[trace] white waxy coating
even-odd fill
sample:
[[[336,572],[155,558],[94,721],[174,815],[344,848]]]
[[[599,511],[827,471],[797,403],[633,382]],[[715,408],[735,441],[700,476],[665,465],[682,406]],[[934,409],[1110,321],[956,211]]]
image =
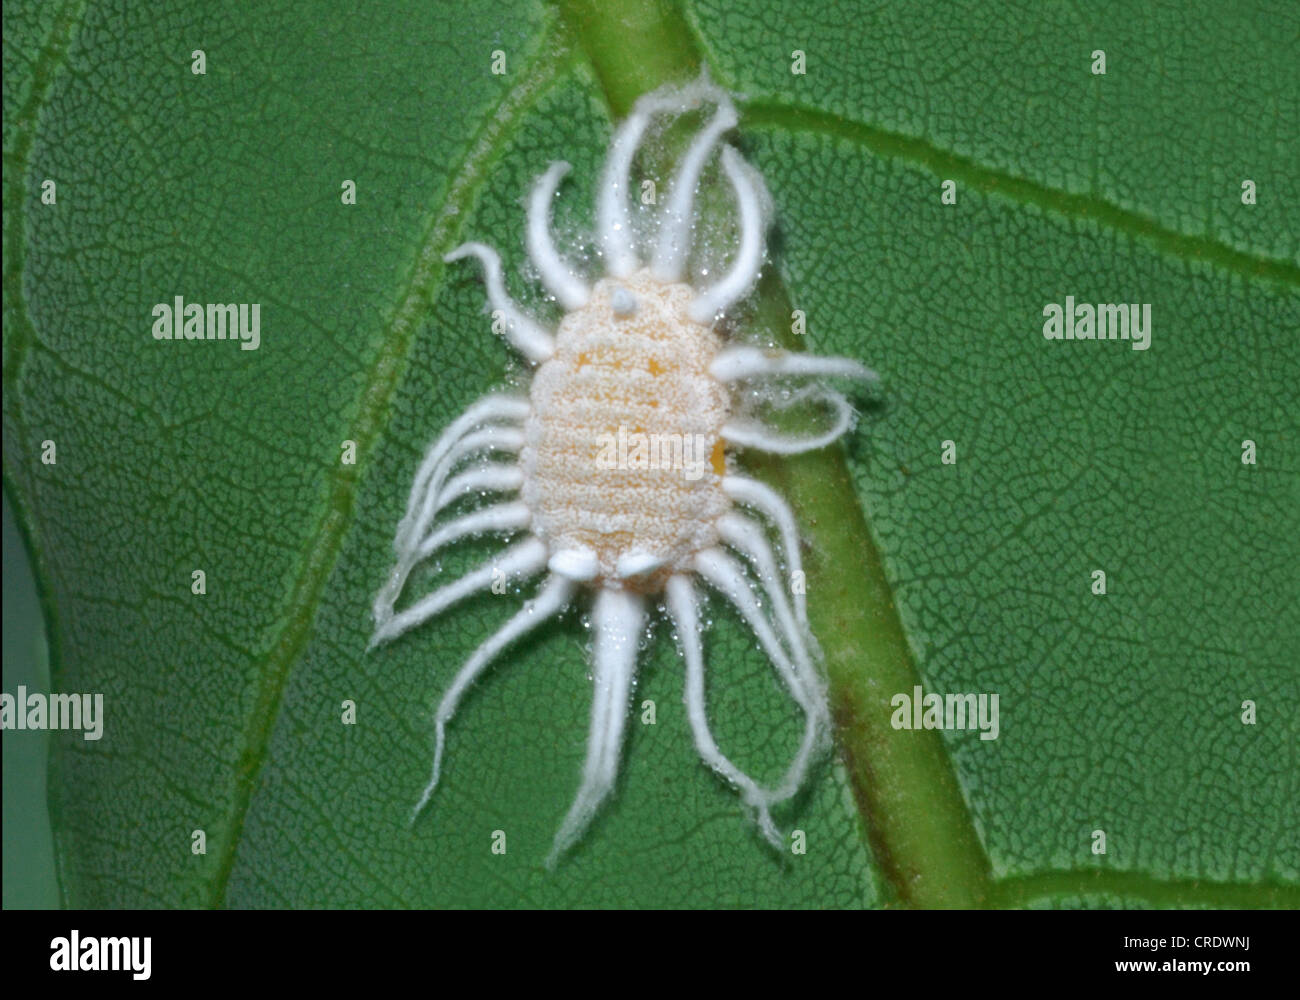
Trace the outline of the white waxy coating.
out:
[[[524,475],[522,499],[534,513],[533,531],[553,550],[586,549],[596,553],[602,578],[623,577],[634,557],[649,554],[661,560],[662,570],[640,579],[636,589],[657,590],[669,572],[685,566],[693,554],[717,544],[716,520],[732,506],[720,483],[725,472],[722,431],[732,405],[727,388],[708,372],[722,344],[712,329],[689,319],[686,310],[695,292],[686,284],[664,284],[643,269],[625,279],[599,281],[586,305],[565,315],[556,335],[556,353],[536,370],[531,390],[532,406],[520,459]],[[624,290],[634,296],[638,306],[631,314],[615,307],[625,305]]]
[[[497,251],[481,243],[466,243],[444,259],[476,257],[484,269],[489,304],[506,317],[505,336],[536,367],[529,400],[489,396],[457,419],[425,454],[394,541],[395,567],[375,600],[375,645],[395,638],[505,578],[549,574],[538,595],[475,650],[447,689],[436,713],[434,767],[416,812],[428,802],[439,780],[446,728],[471,684],[514,641],[569,606],[579,589],[593,589],[593,707],[581,787],[555,841],[551,864],[581,836],[615,785],[629,696],[646,619],[646,595],[664,590],[687,665],[685,701],[696,746],[705,762],[740,791],[768,841],[779,851],[784,846],[769,809],[797,793],[829,727],[829,712],[801,591],[785,596],[786,580],[803,576],[794,513],[774,490],[726,472],[725,443],[790,454],[825,446],[849,426],[853,414],[845,398],[821,386],[799,395],[831,404],[838,417],[830,433],[787,436],[754,420],[733,420],[729,383],[772,377],[871,377],[857,361],[787,354],[738,345],[724,351],[710,324],[750,290],[758,278],[770,203],[762,181],[731,146],[722,147],[721,166],[736,195],[740,234],[726,274],[700,293],[679,281],[691,248],[698,180],[721,136],[737,122],[730,97],[703,77],[693,83],[645,94],[615,133],[596,204],[599,242],[608,277],[589,291],[556,250],[549,231],[550,204],[568,165],[556,162],[536,181],[528,202],[527,246],[544,283],[567,312],[554,338],[508,297]],[[801,747],[778,786],[762,787],[723,755],[708,726],[696,580],[707,582],[747,622],[806,716]],[[628,211],[634,156],[655,115],[681,115],[707,101],[718,109],[678,165],[648,268]],[[394,607],[414,566],[454,541],[480,533],[512,533],[526,527],[529,534],[495,558],[398,611]],[[521,497],[439,519],[463,497],[517,488]],[[779,565],[764,524],[732,512],[734,503],[762,515],[781,535],[785,566]],[[457,471],[471,458],[518,451],[518,467],[496,461]],[[726,550],[727,546],[743,556],[756,579]]]

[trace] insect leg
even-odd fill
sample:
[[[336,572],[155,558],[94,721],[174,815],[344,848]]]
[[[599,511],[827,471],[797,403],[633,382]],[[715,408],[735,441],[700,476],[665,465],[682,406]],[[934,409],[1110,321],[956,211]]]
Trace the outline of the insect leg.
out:
[[[486,281],[489,305],[503,314],[505,322],[505,335],[509,342],[531,362],[535,364],[545,360],[554,353],[554,340],[551,334],[526,314],[509,298],[505,288],[499,256],[495,250],[482,243],[468,242],[446,255],[443,260],[450,263],[468,256],[475,256],[482,264]]]
[[[589,291],[585,284],[575,276],[559,255],[551,239],[549,221],[549,205],[561,180],[572,166],[565,162],[554,162],[536,182],[528,202],[527,213],[526,239],[529,256],[538,268],[543,283],[567,311],[582,307],[588,301]]]
[[[436,494],[440,487],[430,490],[429,483],[445,462],[454,462],[456,458],[449,457],[470,431],[479,425],[494,421],[522,422],[530,413],[530,404],[526,399],[501,395],[492,395],[479,400],[451,424],[429,448],[416,474],[408,500],[407,509],[397,528],[394,545],[399,552],[414,532],[413,525],[418,521],[428,493]]]
[[[427,558],[446,545],[464,538],[482,534],[511,532],[527,528],[532,514],[524,503],[516,501],[499,504],[473,511],[447,523],[424,539],[417,552],[417,561]]]
[[[878,378],[877,374],[851,358],[827,357],[788,351],[769,351],[747,346],[737,346],[720,351],[709,367],[710,374],[721,381],[729,382],[744,378],[774,376],[818,376],[843,377],[870,380]]]
[[[805,663],[810,664],[806,676],[812,676],[809,647],[814,644],[807,627],[806,612],[792,613],[785,578],[780,572],[771,546],[765,534],[755,521],[732,511],[718,520],[719,538],[749,561],[762,585],[774,612],[777,626],[795,654],[796,664]]]
[[[684,699],[696,749],[707,765],[741,791],[743,800],[756,812],[759,827],[764,837],[776,847],[781,847],[781,837],[773,822],[768,808],[770,795],[734,764],[720,751],[709,728],[706,710],[703,659],[699,634],[698,603],[694,588],[687,577],[679,574],[669,578],[666,585],[667,603],[678,636],[686,666],[684,690]]]
[[[396,614],[392,613],[391,607],[381,607],[377,601],[375,609],[376,629],[369,644],[371,648],[388,641],[431,618],[455,603],[474,593],[490,586],[499,574],[505,577],[531,577],[545,569],[548,548],[541,540],[530,536],[507,549],[498,558],[486,562],[459,579],[430,593],[408,608]]]
[[[700,294],[689,304],[688,311],[690,318],[699,323],[708,323],[716,315],[749,291],[757,279],[762,260],[763,246],[763,191],[761,185],[735,149],[728,145],[722,149],[722,165],[736,196],[740,217],[740,245],[730,271],[713,286]]]
[[[492,636],[478,647],[458,672],[440,702],[435,717],[435,750],[431,777],[413,811],[412,822],[418,816],[437,787],[445,744],[445,728],[454,716],[466,691],[499,653],[519,637],[556,615],[567,606],[576,586],[562,577],[550,576],[536,596],[528,602]]]
[[[593,611],[594,646],[593,651],[594,691],[588,746],[581,787],[556,837],[548,862],[550,866],[576,842],[612,789],[616,778],[631,685],[645,621],[644,600],[638,595],[618,589],[603,588],[597,594]]]
[[[730,420],[721,429],[721,437],[731,443],[779,454],[794,454],[822,448],[832,443],[852,426],[853,412],[845,397],[831,390],[815,389],[812,394],[829,404],[835,411],[835,417],[832,427],[824,433],[809,436],[783,435],[772,431],[759,422],[752,420]]]
[[[762,612],[740,565],[723,550],[715,548],[700,552],[694,560],[696,570],[730,602],[757,637],[805,715],[805,732],[798,752],[779,787],[773,792],[771,802],[781,801],[796,793],[802,783],[812,759],[823,743],[829,717],[824,694],[810,662],[793,663]]]
[[[774,490],[759,481],[736,475],[728,475],[723,478],[721,486],[724,492],[735,501],[757,510],[775,524],[782,540],[784,557],[787,569],[791,574],[802,573],[802,567],[797,526],[792,512],[782,497]],[[807,627],[806,595],[797,591],[793,596],[796,613],[802,626]]]
[[[713,118],[692,142],[673,178],[668,201],[659,228],[653,266],[655,276],[666,283],[681,280],[690,246],[695,194],[701,172],[720,136],[737,124],[738,118],[734,107],[724,91],[708,86],[703,90],[718,103],[717,110]]]

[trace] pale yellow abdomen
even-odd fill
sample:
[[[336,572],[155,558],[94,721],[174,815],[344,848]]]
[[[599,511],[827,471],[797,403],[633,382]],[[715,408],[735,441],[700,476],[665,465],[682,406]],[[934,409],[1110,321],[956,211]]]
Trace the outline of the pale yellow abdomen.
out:
[[[521,459],[524,478],[522,498],[532,511],[534,532],[554,550],[587,549],[598,555],[601,575],[614,576],[621,557],[642,554],[662,559],[665,571],[683,566],[692,554],[716,543],[715,521],[732,506],[720,487],[725,470],[721,432],[731,404],[727,389],[707,372],[721,342],[712,330],[686,318],[685,307],[694,294],[686,284],[664,285],[643,271],[625,280],[605,279],[598,283],[586,305],[566,315],[557,332],[555,354],[537,369],[531,388],[532,409]],[[664,574],[649,576],[645,583],[656,586]]]

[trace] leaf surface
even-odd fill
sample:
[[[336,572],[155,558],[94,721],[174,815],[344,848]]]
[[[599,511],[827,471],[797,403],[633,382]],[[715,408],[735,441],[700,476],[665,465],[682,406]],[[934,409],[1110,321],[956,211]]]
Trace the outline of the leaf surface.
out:
[[[1261,2],[1183,15],[1041,6],[1001,20],[974,4],[935,18],[931,5],[653,5],[413,4],[348,15],[331,4],[275,9],[176,2],[134,16],[86,3],[5,8],[5,473],[40,579],[59,689],[105,693],[105,739],[57,738],[49,792],[65,901],[84,906],[454,906],[1297,905],[1300,430],[1295,412],[1300,304],[1293,138],[1300,130],[1295,11]],[[582,607],[510,650],[469,697],[451,728],[442,785],[424,818],[407,823],[431,762],[431,711],[455,670],[520,597],[474,599],[388,647],[367,653],[370,600],[389,568],[393,530],[424,446],[475,399],[520,377],[485,316],[475,270],[440,259],[465,238],[499,246],[514,295],[554,320],[523,262],[522,197],[551,159],[575,164],[555,211],[564,238],[590,232],[595,182],[612,127],[638,93],[694,69],[701,58],[720,82],[747,95],[742,144],[772,190],[779,234],[750,321],[757,336],[779,334],[792,306],[807,313],[811,349],[861,358],[885,379],[843,452],[754,466],[790,493],[808,533],[810,605],[832,683],[841,750],[779,820],[806,833],[809,853],[778,859],[763,846],[732,792],[697,760],[681,705],[681,664],[662,620],[643,656],[617,794],[573,855],[553,873],[541,864],[578,783],[591,697]],[[721,613],[707,634],[710,716],[722,747],[751,772],[775,777],[798,743],[798,717],[744,629]],[[261,302],[262,347],[154,341],[150,308],[179,294],[192,302]],[[929,691],[999,693],[1000,737],[892,730],[890,698],[915,683]],[[1043,306],[1066,299],[1152,304],[1152,347],[1043,340]],[[485,544],[443,561],[448,575],[491,550]],[[1241,179],[1258,183],[1258,204],[1241,204]],[[794,48],[807,52],[808,75],[789,72]],[[57,205],[41,204],[43,179],[57,179]],[[942,180],[956,179],[957,205],[940,203]],[[1105,77],[1088,69],[1097,48],[1109,55]],[[41,463],[42,441],[57,441],[58,464]],[[1107,572],[1108,594],[1090,592],[1093,570]],[[207,595],[190,593],[193,570],[206,572]]]

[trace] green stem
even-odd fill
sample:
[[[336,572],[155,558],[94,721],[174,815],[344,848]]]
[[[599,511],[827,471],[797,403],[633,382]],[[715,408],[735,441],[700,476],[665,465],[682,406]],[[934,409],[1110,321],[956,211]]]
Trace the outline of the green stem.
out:
[[[890,698],[921,683],[884,567],[840,448],[783,459],[751,460],[751,467],[781,489],[796,511],[810,550],[805,557],[810,618],[823,649],[839,743],[872,849],[881,872],[902,905],[931,908],[970,907],[986,904],[989,890],[989,866],[939,734],[935,730],[897,731],[890,726]],[[790,346],[790,298],[778,278],[771,272],[759,287],[758,323]]]
[[[668,82],[689,80],[697,75],[702,63],[694,41],[685,29],[680,10],[669,0],[559,0],[561,15],[596,74],[607,102],[616,117],[624,117],[639,96]]]

